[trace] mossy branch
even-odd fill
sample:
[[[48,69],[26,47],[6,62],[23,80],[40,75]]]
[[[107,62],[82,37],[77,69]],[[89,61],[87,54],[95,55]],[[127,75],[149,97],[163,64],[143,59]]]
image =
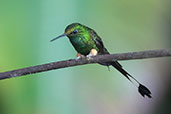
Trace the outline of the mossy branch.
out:
[[[72,59],[64,61],[54,62],[51,63],[34,66],[29,67],[15,70],[4,72],[0,73],[0,80],[9,78],[22,76],[35,73],[43,72],[47,71],[52,70],[69,67],[81,65],[90,64],[101,62],[108,62],[118,60],[128,60],[143,59],[152,58],[163,57],[167,57],[171,56],[171,49],[162,49],[160,50],[152,50],[136,52],[121,53],[117,54],[104,55],[100,55],[92,57],[87,58],[83,58],[76,60],[77,59]]]

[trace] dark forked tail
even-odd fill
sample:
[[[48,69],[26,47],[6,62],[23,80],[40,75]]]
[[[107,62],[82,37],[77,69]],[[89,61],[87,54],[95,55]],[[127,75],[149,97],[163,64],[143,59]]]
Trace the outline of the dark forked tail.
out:
[[[150,99],[151,97],[151,93],[149,89],[143,85],[132,76],[126,71],[122,68],[121,64],[116,61],[111,62],[103,63],[98,63],[105,66],[107,66],[111,65],[123,74],[129,81],[133,83],[131,79],[132,79],[136,82],[137,82],[139,86],[138,87],[138,91],[144,98],[145,96],[145,95],[149,97]],[[99,50],[99,54],[109,54],[109,53],[105,47],[104,48],[103,42],[102,42],[100,37],[98,37],[95,39],[94,40]]]
[[[108,63],[113,66],[115,68],[126,77],[129,81],[133,83],[131,79],[132,79],[139,84],[138,88],[138,92],[144,97],[145,97],[145,95],[149,97],[150,99],[151,97],[151,93],[149,89],[143,85],[132,76],[126,71],[122,68],[121,64],[116,61]]]

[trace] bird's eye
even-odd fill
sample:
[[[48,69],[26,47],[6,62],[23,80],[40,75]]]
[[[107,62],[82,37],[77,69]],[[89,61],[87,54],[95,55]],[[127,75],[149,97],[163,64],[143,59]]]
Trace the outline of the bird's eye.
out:
[[[78,33],[78,30],[77,29],[72,32],[74,34]]]

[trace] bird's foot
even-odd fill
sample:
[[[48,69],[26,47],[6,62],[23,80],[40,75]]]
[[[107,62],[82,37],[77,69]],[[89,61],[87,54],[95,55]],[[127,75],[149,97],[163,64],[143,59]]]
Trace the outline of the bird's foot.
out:
[[[90,53],[85,57],[89,58],[87,59],[90,60],[92,56],[96,56],[98,53],[96,49],[91,49]]]
[[[74,60],[77,60],[85,57],[85,56],[79,53],[77,53],[77,58]]]
[[[96,56],[98,53],[96,49],[91,49],[90,53],[85,57],[87,57]]]

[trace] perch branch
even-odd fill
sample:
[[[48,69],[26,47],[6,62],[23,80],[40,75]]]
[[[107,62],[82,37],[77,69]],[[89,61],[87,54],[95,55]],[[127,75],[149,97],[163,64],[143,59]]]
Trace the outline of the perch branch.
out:
[[[166,57],[171,56],[171,49],[162,49],[160,50],[152,50],[136,52],[122,53],[116,54],[100,55],[88,58],[82,58],[77,60],[73,59],[68,60],[64,61],[54,62],[51,63],[34,66],[29,67],[15,70],[4,72],[0,73],[0,80],[9,78],[22,76],[30,74],[42,72],[52,70],[69,67],[81,65],[87,64],[91,64],[101,62],[108,62],[116,60],[129,60],[142,59],[153,58],[162,57]]]

